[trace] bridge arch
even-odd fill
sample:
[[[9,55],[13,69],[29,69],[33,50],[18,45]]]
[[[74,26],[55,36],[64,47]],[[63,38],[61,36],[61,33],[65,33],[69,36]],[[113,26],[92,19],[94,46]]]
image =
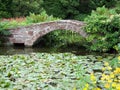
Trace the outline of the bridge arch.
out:
[[[12,44],[16,43],[20,43],[18,44],[22,43],[26,46],[29,47],[33,46],[36,41],[39,38],[43,36],[52,31],[60,29],[63,30],[71,30],[80,34],[81,36],[85,37],[87,36],[86,32],[81,28],[84,26],[84,23],[80,21],[72,20],[58,20],[60,21],[55,21],[40,23],[31,25],[31,26],[20,27],[15,29],[11,29],[10,31],[12,35],[11,36],[9,39]]]

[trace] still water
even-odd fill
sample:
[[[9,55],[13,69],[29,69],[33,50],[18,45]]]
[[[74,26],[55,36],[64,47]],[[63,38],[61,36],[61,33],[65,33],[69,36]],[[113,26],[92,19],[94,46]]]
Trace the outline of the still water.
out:
[[[53,47],[48,47],[50,48],[44,47],[38,47],[26,48],[22,46],[5,46],[3,47],[4,46],[0,47],[0,55],[10,55],[19,54],[23,54],[38,53],[67,53],[67,52],[76,54],[83,55],[91,54],[91,53],[91,52],[86,51],[85,48],[68,47],[66,48],[64,47],[59,48]],[[92,54],[94,54],[94,52],[92,53]]]

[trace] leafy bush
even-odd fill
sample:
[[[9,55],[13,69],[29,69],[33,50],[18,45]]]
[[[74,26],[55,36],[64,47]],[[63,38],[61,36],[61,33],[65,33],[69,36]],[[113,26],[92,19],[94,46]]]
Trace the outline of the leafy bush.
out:
[[[115,9],[117,13],[120,13],[120,1],[118,1],[116,5]]]
[[[53,47],[58,48],[63,47],[61,48],[69,47],[69,45],[73,46],[77,48],[82,45],[81,44],[81,42],[83,46],[84,41],[83,37],[82,37],[77,33],[70,30],[56,30],[54,31],[53,31],[40,38],[38,42],[37,40],[37,43],[35,44],[47,47]],[[36,44],[39,43],[41,44]]]
[[[65,19],[75,19],[80,20],[79,18],[75,18],[79,16],[79,14],[88,14],[93,10],[94,10],[98,7],[103,7],[101,6],[105,5],[105,7],[109,8],[113,8],[116,4],[118,0],[43,0],[43,3],[41,4],[42,6],[46,11],[48,15],[52,15],[56,17],[59,17]]]
[[[42,7],[41,6],[42,0],[23,0],[25,1],[21,0],[0,0],[0,17],[3,18],[18,17],[25,16],[29,15],[29,12],[36,13],[40,13],[42,11]]]
[[[116,10],[110,9],[110,10],[104,7],[100,7],[95,10],[97,11],[92,11],[91,15],[86,18],[85,21],[87,25],[86,26],[85,28],[86,32],[90,35],[87,38],[88,41],[93,43],[91,45],[90,47],[89,45],[90,50],[97,51],[109,51],[110,49],[114,49],[115,46],[119,43],[120,43],[120,14],[118,14],[114,11]]]
[[[76,20],[84,21],[84,19],[89,15],[87,14],[81,14],[77,15],[73,18]]]
[[[4,18],[2,17],[6,18],[11,17],[10,13],[9,13],[6,11],[0,11],[0,18]]]
[[[39,14],[35,15],[34,13],[30,13],[30,16],[27,17],[27,21],[28,23],[32,23],[45,22],[49,21],[60,20],[58,18],[54,18],[51,14],[51,16],[47,15],[48,14],[44,11],[42,12],[40,13],[42,14]]]
[[[9,22],[5,21],[6,22],[0,22],[0,34],[3,35],[8,35],[8,32],[6,30],[9,26]]]
[[[115,6],[118,2],[120,0],[89,0],[90,2],[89,1],[89,6],[91,10],[94,9],[96,9],[98,7],[102,7],[103,5],[108,8],[112,8],[115,7]]]
[[[17,21],[13,20],[12,21],[9,21],[10,20],[2,21],[0,22],[0,33],[1,35],[9,35],[8,29],[10,29],[10,28],[14,28],[22,25],[23,26],[23,25],[27,25],[24,22],[18,23]],[[24,23],[24,24],[23,24]]]
[[[0,44],[1,44],[5,41],[5,37],[3,36],[9,35],[9,32],[5,29],[8,28],[9,24],[8,26],[8,22],[0,22]]]

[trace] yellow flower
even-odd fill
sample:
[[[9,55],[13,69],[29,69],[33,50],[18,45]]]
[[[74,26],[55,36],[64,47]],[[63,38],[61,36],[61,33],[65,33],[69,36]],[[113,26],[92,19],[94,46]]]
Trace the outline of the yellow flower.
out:
[[[120,56],[118,56],[118,60],[120,60]]]
[[[88,88],[89,86],[89,84],[87,84],[84,86]]]
[[[117,84],[116,89],[116,90],[120,90],[120,84]]]
[[[110,89],[110,85],[111,84],[107,83],[103,86],[108,89],[109,87]]]
[[[116,87],[117,84],[114,82],[112,83],[112,87]]]
[[[88,83],[84,85],[86,86],[82,89],[85,90],[89,90],[89,84]]]
[[[108,75],[102,74],[102,76],[101,80],[110,80],[110,76]]]
[[[114,70],[114,74],[119,74],[120,72],[120,68],[117,68]]]
[[[114,78],[115,76],[112,72],[110,75],[110,78]]]
[[[104,67],[103,66],[102,71],[105,71],[107,69]]]
[[[83,90],[87,90],[89,89],[85,87],[84,89],[83,87]]]
[[[107,75],[103,74],[102,75],[101,80],[105,80],[107,78],[105,76]]]
[[[104,62],[105,67],[106,66],[109,66],[109,63],[108,62]]]
[[[112,70],[112,69],[109,65],[107,68],[108,70]]]
[[[113,81],[110,79],[109,78],[108,83],[111,83]]]
[[[91,73],[90,78],[93,82],[94,83],[96,83],[96,78],[93,73]]]

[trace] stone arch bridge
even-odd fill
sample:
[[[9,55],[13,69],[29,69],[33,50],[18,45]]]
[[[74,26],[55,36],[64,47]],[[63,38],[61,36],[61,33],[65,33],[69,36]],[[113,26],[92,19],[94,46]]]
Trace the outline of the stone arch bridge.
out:
[[[72,20],[61,20],[57,21],[45,22],[41,23],[33,24],[29,26],[20,27],[13,29],[11,29],[9,30],[11,34],[9,38],[10,43],[13,44],[23,44],[27,47],[30,47],[34,45],[34,44],[39,38],[52,31],[60,29],[65,30],[71,30],[76,32],[80,34],[81,36],[85,37],[87,36],[86,32],[81,28],[84,26],[84,23],[80,21]]]

